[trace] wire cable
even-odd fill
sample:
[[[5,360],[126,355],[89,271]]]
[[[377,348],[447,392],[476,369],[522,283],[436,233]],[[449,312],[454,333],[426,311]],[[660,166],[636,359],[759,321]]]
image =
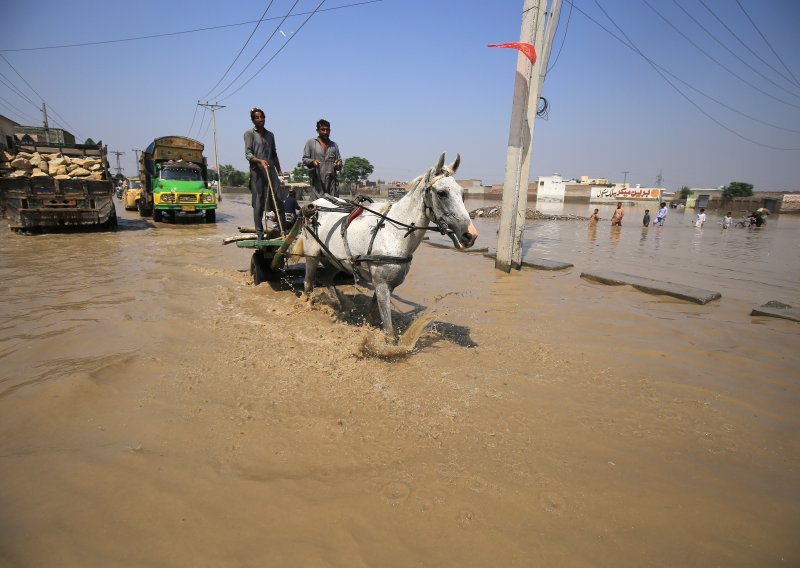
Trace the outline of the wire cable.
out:
[[[567,18],[567,22],[565,26],[564,34],[555,59],[545,72],[545,77],[554,68],[559,58],[564,45],[568,31],[572,13],[573,9],[572,3],[570,3],[570,10]]]
[[[648,0],[640,0],[646,5],[688,42],[712,61],[745,84],[777,101],[794,107],[800,109],[800,105],[794,105],[783,100],[760,88],[742,77],[710,54],[695,42],[655,8]],[[800,98],[800,95],[790,92],[761,73],[751,67],[757,74],[777,87],[792,96]]]
[[[700,112],[719,126],[725,130],[744,140],[760,146],[775,150],[796,151],[800,150],[800,148],[794,148],[778,147],[762,143],[747,137],[727,126],[707,112],[670,81],[660,70],[656,64],[646,56],[635,46],[611,17],[602,7],[597,0],[594,1],[598,7],[621,33],[625,40],[621,39],[578,7],[574,7],[582,14],[607,32],[613,37],[635,52],[648,62],[665,81],[685,99]],[[566,0],[571,2],[574,0]]]
[[[742,5],[739,0],[735,0],[737,4],[750,22],[754,28],[759,34],[775,56],[794,80],[796,84],[799,83],[797,79],[780,56],[778,54],[769,42],[766,37],[761,31],[752,19]]]
[[[788,82],[800,87],[800,83],[788,77],[765,60],[758,54],[747,44],[741,39],[740,34],[735,33],[703,0],[696,0],[735,38],[747,51],[748,51],[760,61]]]
[[[286,13],[270,35],[260,48],[247,64],[234,79],[230,81],[226,87],[221,90],[212,98],[217,99],[235,84],[235,83],[250,66],[269,43],[278,31],[283,23],[286,21],[300,0],[295,0],[295,1],[287,13]],[[291,37],[287,42],[291,40]]]
[[[206,94],[200,97],[201,99],[205,99],[222,82],[241,55],[264,19],[267,13],[275,0],[270,0],[269,3],[247,39],[234,59],[220,79],[217,82]]]
[[[265,63],[259,70],[237,89],[221,100],[225,100],[238,92],[258,75],[268,64],[272,62],[279,53],[298,35],[300,31],[310,19],[313,15],[317,13],[326,0],[321,0],[316,9],[307,16],[307,17],[294,33]]]
[[[244,22],[186,30],[180,31],[118,39],[97,41],[26,48],[0,49],[0,53],[56,49],[80,47],[118,43],[143,40],[164,37],[235,27],[256,23],[256,20]],[[382,0],[365,0],[365,1],[327,8],[319,11],[325,12],[360,6],[384,1]],[[310,12],[300,12],[292,15],[297,16],[308,14]],[[268,18],[268,20],[277,19],[280,17]]]

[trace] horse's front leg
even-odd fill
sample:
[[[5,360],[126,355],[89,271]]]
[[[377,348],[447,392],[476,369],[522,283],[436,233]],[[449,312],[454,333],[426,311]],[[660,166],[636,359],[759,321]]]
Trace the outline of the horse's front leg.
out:
[[[305,262],[304,293],[309,294],[313,291],[315,278],[319,260],[319,256],[307,256]]]
[[[387,283],[375,283],[375,299],[382,320],[384,332],[388,340],[394,341],[394,335],[391,314],[391,306],[390,302],[391,296],[391,291]]]

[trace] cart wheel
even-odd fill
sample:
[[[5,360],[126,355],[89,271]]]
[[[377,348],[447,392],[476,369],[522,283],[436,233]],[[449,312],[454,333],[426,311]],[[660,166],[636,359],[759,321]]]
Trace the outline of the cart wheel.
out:
[[[163,211],[161,210],[154,209],[152,214],[153,218],[154,221],[158,222],[162,221],[163,217]]]
[[[216,219],[216,211],[212,209],[210,209],[205,211],[205,222],[208,223],[215,223]]]
[[[270,279],[271,272],[269,262],[265,259],[259,251],[255,251],[251,257],[250,272],[253,277],[253,281],[256,286]]]

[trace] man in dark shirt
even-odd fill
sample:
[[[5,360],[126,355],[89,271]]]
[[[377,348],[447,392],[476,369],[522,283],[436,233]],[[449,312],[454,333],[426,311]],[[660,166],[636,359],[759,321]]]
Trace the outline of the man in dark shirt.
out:
[[[278,157],[273,133],[265,129],[265,114],[260,108],[252,108],[250,114],[254,127],[244,132],[245,156],[250,165],[250,189],[252,196],[252,204],[254,211],[254,222],[258,240],[263,240],[264,234],[263,217],[267,205],[275,213],[282,231],[287,231],[283,207],[284,196],[280,183],[282,172]]]
[[[296,191],[291,188],[284,202],[285,217],[288,225],[290,227],[294,224],[301,211],[300,207],[296,198]]]
[[[302,162],[309,170],[312,200],[318,199],[324,195],[332,195],[338,198],[338,186],[335,182],[336,174],[342,167],[342,161],[338,145],[330,139],[331,126],[328,120],[320,119],[317,123],[316,128],[318,136],[307,141],[304,147]]]

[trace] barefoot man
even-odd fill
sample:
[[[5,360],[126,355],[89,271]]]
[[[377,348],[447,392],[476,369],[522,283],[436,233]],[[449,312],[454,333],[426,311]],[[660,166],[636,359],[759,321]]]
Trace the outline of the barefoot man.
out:
[[[623,218],[624,214],[624,210],[622,208],[622,203],[618,201],[617,206],[614,212],[611,219],[611,226],[621,226],[621,222]]]

